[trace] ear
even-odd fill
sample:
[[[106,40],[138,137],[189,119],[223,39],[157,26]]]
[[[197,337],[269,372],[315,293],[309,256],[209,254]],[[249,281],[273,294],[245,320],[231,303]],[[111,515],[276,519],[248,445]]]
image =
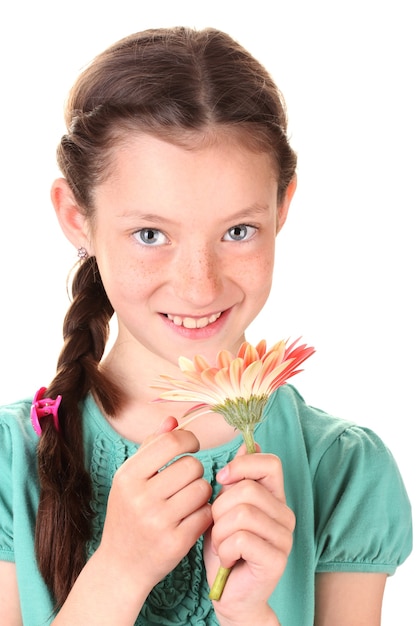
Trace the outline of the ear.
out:
[[[60,225],[67,239],[77,248],[82,246],[86,248],[87,252],[91,255],[88,221],[83,211],[78,204],[68,183],[64,178],[59,178],[54,181],[51,190],[51,199]]]
[[[277,220],[277,235],[282,228],[287,218],[289,208],[297,186],[297,178],[295,174],[286,190],[282,203],[278,205]]]

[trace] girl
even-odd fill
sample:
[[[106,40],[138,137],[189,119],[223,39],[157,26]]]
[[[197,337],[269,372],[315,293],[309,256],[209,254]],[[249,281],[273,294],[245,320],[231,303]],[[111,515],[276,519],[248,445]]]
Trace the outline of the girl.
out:
[[[64,323],[64,343],[54,380],[30,399],[2,408],[0,419],[0,616],[2,625],[151,624],[330,626],[379,625],[385,580],[411,552],[410,506],[399,472],[389,451],[374,433],[307,406],[294,388],[285,384],[270,398],[265,419],[256,430],[260,453],[246,456],[236,431],[220,415],[200,416],[184,430],[175,428],[190,405],[168,405],[151,401],[157,397],[152,385],[161,374],[176,376],[178,357],[201,354],[212,363],[222,347],[236,352],[269,294],[273,270],[275,238],[285,222],[296,184],[296,157],[288,142],[285,108],[282,97],[266,70],[229,36],[217,30],[171,29],[151,30],[125,38],[98,56],[77,80],[67,101],[67,131],[57,151],[62,175],[52,186],[52,200],[62,229],[81,257],[72,284],[73,300]],[[220,564],[232,570],[221,599],[212,602],[207,594]],[[112,314],[118,321],[117,340],[104,356]]]

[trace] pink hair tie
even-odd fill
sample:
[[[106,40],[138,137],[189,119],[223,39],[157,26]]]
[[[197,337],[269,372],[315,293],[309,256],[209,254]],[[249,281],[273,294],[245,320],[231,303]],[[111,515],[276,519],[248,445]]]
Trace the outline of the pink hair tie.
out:
[[[56,399],[44,398],[42,397],[46,390],[46,388],[42,386],[36,393],[31,406],[30,415],[32,425],[36,434],[40,437],[42,430],[39,419],[48,415],[52,415],[55,428],[59,432],[58,409],[62,398],[59,394]]]

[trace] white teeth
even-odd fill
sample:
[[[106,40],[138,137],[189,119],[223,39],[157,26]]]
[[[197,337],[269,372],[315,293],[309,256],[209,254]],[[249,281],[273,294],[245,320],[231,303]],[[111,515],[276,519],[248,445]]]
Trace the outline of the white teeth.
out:
[[[183,318],[179,316],[175,316],[167,314],[168,319],[170,319],[175,325],[179,326],[183,326],[188,329],[203,328],[210,324],[214,322],[220,317],[221,313],[214,314],[208,317],[196,318],[187,317]]]

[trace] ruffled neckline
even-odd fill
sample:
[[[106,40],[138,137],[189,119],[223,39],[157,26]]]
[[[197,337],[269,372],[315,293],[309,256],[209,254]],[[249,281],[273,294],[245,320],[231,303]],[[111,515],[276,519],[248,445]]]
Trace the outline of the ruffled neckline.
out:
[[[124,437],[117,432],[103,414],[90,393],[85,400],[85,407],[89,414],[89,418],[95,422],[96,428],[114,444],[123,445],[132,450],[137,450],[141,444]],[[234,438],[224,443],[217,446],[203,449],[194,454],[198,459],[202,461],[206,459],[216,459],[220,457],[224,457],[226,453],[236,452],[243,442],[242,435],[238,432]],[[262,424],[263,423],[258,423],[255,428],[255,434]]]

